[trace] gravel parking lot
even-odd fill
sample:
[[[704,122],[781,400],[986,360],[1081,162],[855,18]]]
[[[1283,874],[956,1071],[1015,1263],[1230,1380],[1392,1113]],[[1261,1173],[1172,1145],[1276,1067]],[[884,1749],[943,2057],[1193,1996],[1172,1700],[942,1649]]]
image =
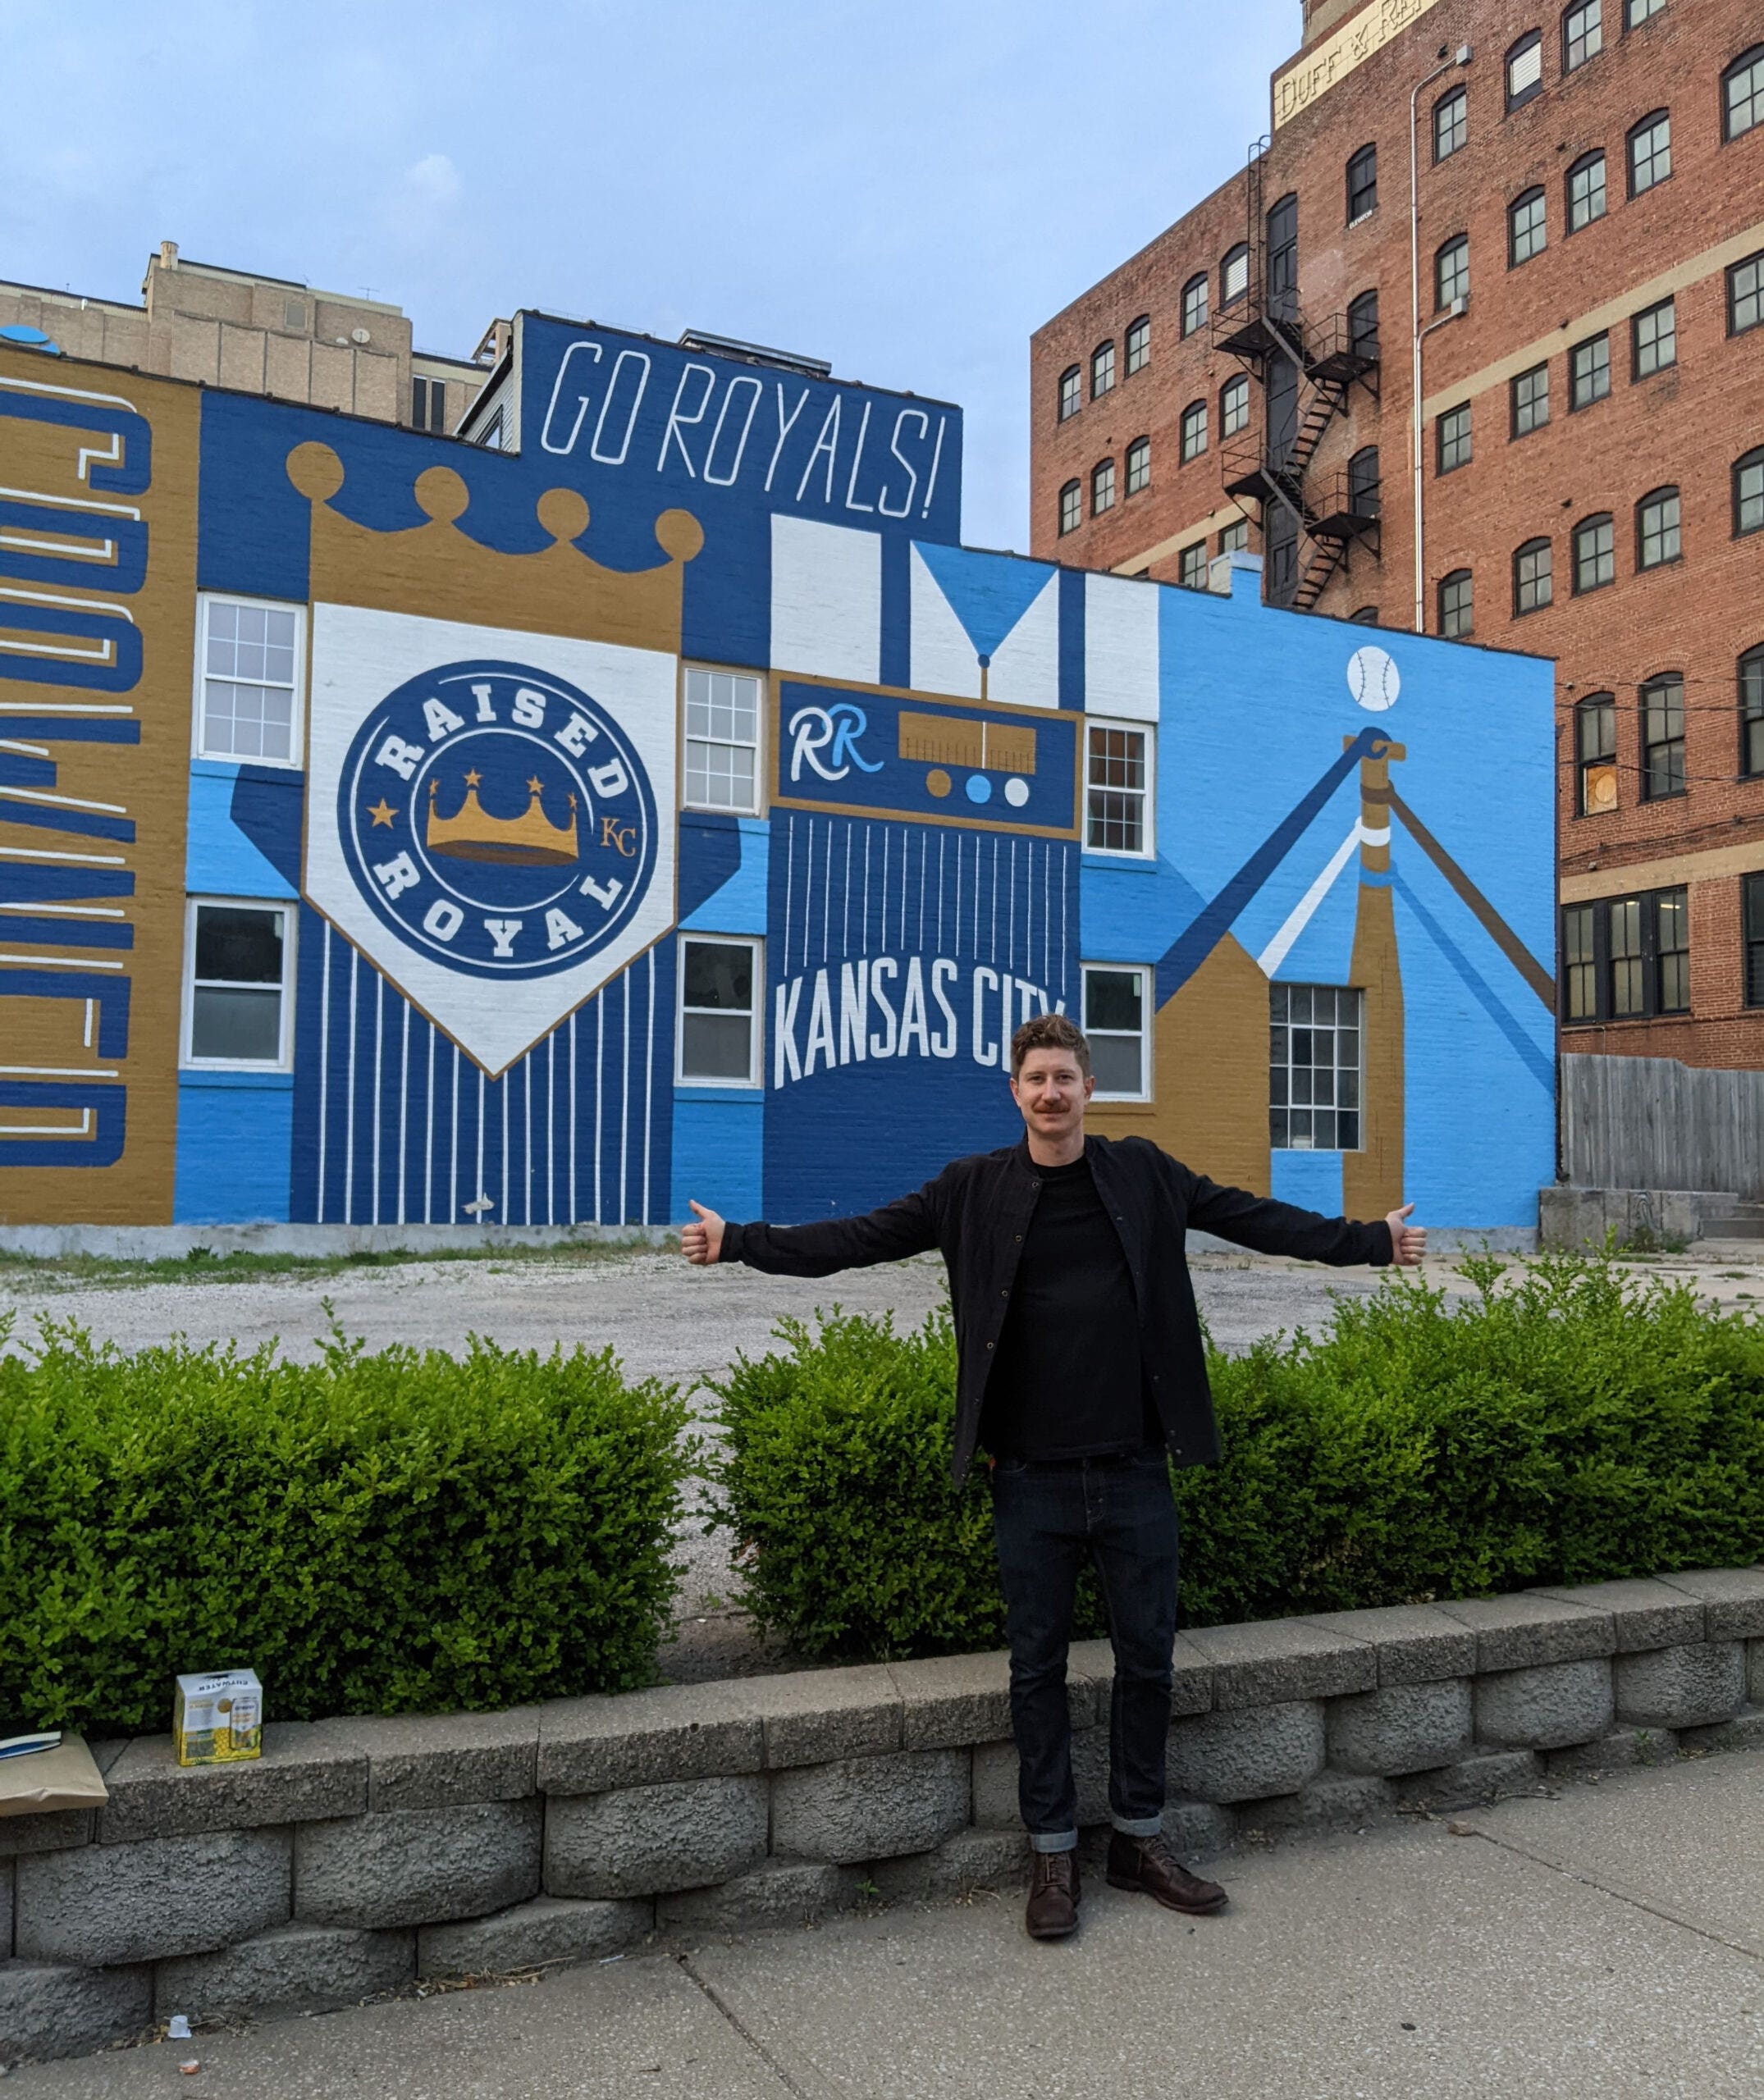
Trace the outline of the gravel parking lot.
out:
[[[811,1319],[819,1308],[893,1313],[902,1325],[915,1325],[945,1296],[943,1265],[933,1255],[817,1281],[768,1277],[740,1267],[693,1270],[676,1253],[645,1251],[474,1259],[200,1281],[74,1281],[49,1264],[0,1271],[0,1309],[16,1308],[27,1340],[38,1314],[73,1322],[130,1349],[181,1335],[197,1343],[232,1340],[248,1350],[272,1340],[290,1357],[311,1357],[327,1326],[327,1299],[345,1331],[376,1348],[399,1341],[461,1352],[474,1332],[509,1347],[611,1346],[632,1375],[658,1376],[692,1390],[722,1375],[738,1354],[764,1354],[781,1315]],[[1378,1288],[1377,1271],[1332,1270],[1248,1253],[1195,1252],[1190,1256],[1201,1310],[1218,1345],[1236,1352],[1269,1332],[1323,1326],[1337,1294],[1364,1295]],[[682,1538],[681,1639],[663,1659],[668,1674],[696,1678],[782,1664],[756,1647],[744,1622],[725,1603],[734,1586],[725,1533],[705,1533],[697,1514],[688,1518]],[[1758,1249],[1670,1260],[1637,1270],[1689,1275],[1711,1299],[1742,1301],[1764,1290]],[[1449,1258],[1428,1264],[1429,1278],[1458,1294],[1471,1289]],[[696,1405],[714,1408],[714,1397],[698,1389]]]

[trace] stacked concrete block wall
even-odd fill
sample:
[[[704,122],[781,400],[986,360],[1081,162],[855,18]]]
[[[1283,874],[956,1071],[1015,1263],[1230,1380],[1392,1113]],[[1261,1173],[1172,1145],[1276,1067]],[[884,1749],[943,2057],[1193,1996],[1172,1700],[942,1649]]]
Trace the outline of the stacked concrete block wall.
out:
[[[397,1989],[422,1977],[504,1972],[618,1954],[651,1939],[789,1923],[866,1900],[937,1896],[1017,1879],[1024,1869],[1004,1655],[988,1654],[564,1701],[501,1714],[269,1724],[259,1762],[183,1769],[164,1737],[94,1746],[110,1793],[102,1810],[0,1819],[0,2062],[94,2049],[181,2011],[199,2021],[319,2009]],[[1764,1745],[1764,1569],[1755,1567],[1193,1631],[1176,1642],[1168,1829],[1182,1850],[1483,1797],[1688,1752]],[[1111,1659],[1105,1641],[1073,1649],[1067,1688],[1087,1847],[1106,1830]]]

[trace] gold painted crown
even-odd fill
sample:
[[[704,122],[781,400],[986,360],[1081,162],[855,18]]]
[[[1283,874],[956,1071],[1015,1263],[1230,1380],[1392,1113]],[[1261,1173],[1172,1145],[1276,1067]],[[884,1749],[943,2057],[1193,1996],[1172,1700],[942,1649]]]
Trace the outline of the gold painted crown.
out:
[[[680,646],[683,568],[702,548],[703,530],[689,512],[671,508],[656,519],[653,531],[665,561],[648,570],[627,572],[605,568],[575,546],[589,522],[589,505],[577,491],[554,487],[539,496],[534,512],[553,544],[534,554],[510,555],[483,545],[458,528],[470,500],[464,479],[450,467],[430,467],[417,477],[413,492],[428,523],[384,533],[359,524],[329,506],[345,479],[337,454],[322,443],[304,442],[290,451],[285,463],[290,482],[311,504],[311,600],[545,633],[599,640],[677,654]]]
[[[464,797],[452,817],[441,817],[436,804],[437,782],[431,776],[425,842],[429,851],[454,858],[524,866],[543,867],[573,864],[578,857],[576,795],[569,793],[569,820],[566,827],[555,826],[543,813],[542,783],[537,776],[528,780],[529,799],[527,811],[515,818],[496,818],[482,810],[478,794],[480,778],[475,769],[466,773]]]

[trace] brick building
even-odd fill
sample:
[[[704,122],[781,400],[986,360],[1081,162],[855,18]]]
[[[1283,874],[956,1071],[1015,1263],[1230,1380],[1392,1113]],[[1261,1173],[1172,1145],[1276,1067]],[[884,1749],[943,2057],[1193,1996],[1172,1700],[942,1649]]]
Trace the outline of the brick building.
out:
[[[300,281],[191,261],[167,240],[149,257],[139,304],[0,280],[0,333],[24,342],[46,336],[64,355],[336,410],[425,430],[451,432],[460,422],[487,380],[495,328],[482,347],[484,363],[416,351],[410,321],[396,304],[316,290]]]
[[[1268,598],[1332,616],[1532,650],[1557,660],[1562,1047],[1649,1054],[1704,1066],[1764,1066],[1764,42],[1754,0],[1306,0],[1303,48],[1273,78],[1271,132],[1241,172],[1037,331],[1031,345],[1033,550],[1084,564],[1204,586],[1210,561],[1237,546],[1263,555]]]

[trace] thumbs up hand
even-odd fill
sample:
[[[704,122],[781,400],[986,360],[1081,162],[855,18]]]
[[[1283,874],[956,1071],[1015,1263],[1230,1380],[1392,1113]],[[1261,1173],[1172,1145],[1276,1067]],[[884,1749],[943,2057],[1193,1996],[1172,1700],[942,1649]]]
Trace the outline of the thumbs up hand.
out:
[[[1387,1214],[1386,1221],[1391,1235],[1393,1262],[1399,1266],[1418,1266],[1424,1258],[1427,1236],[1425,1228],[1409,1226],[1406,1222],[1415,1206],[1411,1202]]]
[[[697,1221],[686,1226],[681,1230],[681,1251],[688,1262],[696,1266],[715,1265],[720,1259],[724,1224],[721,1216],[689,1199],[689,1206]]]

